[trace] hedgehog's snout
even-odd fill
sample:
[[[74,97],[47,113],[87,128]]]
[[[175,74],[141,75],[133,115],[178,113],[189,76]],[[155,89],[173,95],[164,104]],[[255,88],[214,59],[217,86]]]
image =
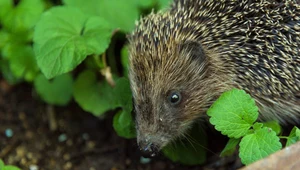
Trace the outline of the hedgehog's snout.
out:
[[[158,146],[155,144],[151,142],[143,141],[139,141],[138,146],[139,144],[140,151],[143,157],[148,158],[154,157],[158,154],[159,150],[159,146]]]

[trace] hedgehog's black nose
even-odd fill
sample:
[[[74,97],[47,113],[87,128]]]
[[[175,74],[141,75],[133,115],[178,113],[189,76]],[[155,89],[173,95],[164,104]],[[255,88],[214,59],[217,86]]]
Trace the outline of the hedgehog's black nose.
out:
[[[140,146],[140,150],[142,154],[143,157],[148,158],[155,157],[157,155],[158,151],[158,147],[156,146],[152,143],[149,143],[143,146]]]

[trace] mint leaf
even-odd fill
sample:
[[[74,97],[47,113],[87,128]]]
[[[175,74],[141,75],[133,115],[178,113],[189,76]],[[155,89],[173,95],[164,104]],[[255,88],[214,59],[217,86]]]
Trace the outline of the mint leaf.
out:
[[[30,45],[26,45],[10,44],[6,49],[6,54],[9,61],[10,70],[11,70],[15,77],[20,79],[23,78],[27,81],[33,81],[38,74],[39,73],[39,69],[37,66],[36,61],[34,57],[34,53],[32,48]]]
[[[88,0],[90,1],[82,0],[63,0],[64,4],[68,6],[76,7],[80,9],[85,13],[94,16],[99,16],[103,18],[109,22],[113,27],[114,29],[119,28],[123,31],[127,32],[132,30],[134,28],[134,24],[136,20],[137,20],[139,16],[139,12],[138,7],[136,4],[135,0],[119,1],[121,0],[101,0],[103,1],[95,0]],[[115,12],[117,11],[123,11],[121,12]]]
[[[0,31],[0,41],[1,39],[0,44],[0,52],[2,48],[6,45],[8,40],[9,40],[9,33],[3,30],[3,29],[1,30]]]
[[[265,127],[272,128],[272,130],[276,132],[276,135],[279,135],[281,132],[281,128],[280,124],[276,121],[267,121],[269,122],[264,122],[263,125]]]
[[[171,2],[171,0],[158,0],[159,9],[164,9],[170,6]]]
[[[0,170],[20,170],[20,168],[18,168],[15,166],[9,165],[5,165],[3,161],[0,159]]]
[[[236,149],[237,144],[240,142],[240,139],[233,138],[229,138],[229,139],[225,147],[222,151],[220,155],[221,157],[228,156],[232,155]]]
[[[21,80],[15,77],[11,70],[9,66],[9,62],[6,60],[0,58],[0,70],[2,75],[7,82],[12,85],[19,83]],[[0,56],[1,58],[1,54]]]
[[[0,22],[3,23],[3,20],[7,14],[11,12],[13,8],[13,0],[0,0]]]
[[[121,107],[130,111],[132,110],[132,95],[130,87],[130,84],[128,79],[124,77],[120,78],[118,78],[115,82],[116,84],[114,88],[114,93],[115,105]]]
[[[0,170],[2,170],[3,169],[5,165],[3,161],[0,159]]]
[[[137,5],[143,8],[153,7],[155,2],[155,0],[141,0],[143,1],[139,0],[136,0]]]
[[[113,119],[113,126],[118,135],[125,138],[129,139],[131,138],[135,138],[136,136],[135,124],[134,123],[131,115],[131,111],[123,109],[116,114]]]
[[[119,111],[114,117],[113,122],[113,126],[118,135],[123,137],[126,138],[132,138],[136,137],[135,126],[131,113],[132,109],[132,94],[130,88],[130,84],[127,78],[120,78],[116,80],[116,84],[113,91],[114,91],[114,95],[115,105],[122,108],[122,111]]]
[[[172,143],[163,148],[163,152],[165,156],[172,160],[174,162],[180,162],[181,164],[190,165],[196,165],[204,163],[206,160],[206,151],[205,149],[207,145],[207,140],[205,136],[207,136],[203,130],[202,131],[201,127],[196,124],[185,138],[176,140],[175,143]]]
[[[254,131],[255,130],[258,130],[262,128],[263,127],[263,123],[255,122],[253,126]]]
[[[80,73],[76,80],[74,84],[74,89],[73,93],[75,101],[82,107],[84,111],[90,112],[96,116],[100,116],[101,115],[107,111],[115,108],[115,104],[112,102],[113,98],[113,91],[112,87],[110,87],[106,81],[102,80],[103,81],[98,81],[95,73],[89,70],[87,70],[81,73]]]
[[[209,109],[207,113],[210,117],[210,123],[213,124],[218,131],[221,131],[222,134],[227,135],[231,138],[239,138],[247,134],[248,131],[254,122],[258,117],[258,109],[256,105],[254,100],[243,90],[233,89],[222,94],[214,103]]]
[[[34,86],[37,92],[41,97],[43,100],[49,104],[56,105],[66,105],[70,101],[72,96],[72,92],[73,80],[71,75],[69,74],[64,74],[56,77],[52,80],[48,80],[43,76],[45,75],[40,74],[34,81]]]
[[[40,20],[37,24],[34,34],[34,48],[38,65],[47,78],[50,78],[70,71],[82,62],[88,55],[95,54],[100,54],[104,52],[108,46],[112,35],[112,30],[110,25],[104,20],[99,17],[91,17],[85,14],[77,8],[67,7],[54,7],[43,14]]]
[[[2,19],[3,25],[6,28],[12,31],[13,32],[23,32],[33,28],[34,24],[35,25],[45,8],[45,5],[43,0],[21,0],[16,7],[10,10],[6,10],[5,14]],[[8,6],[6,0],[5,1],[8,8],[11,8],[11,1],[9,5]]]
[[[288,135],[286,146],[289,146],[297,142],[298,141],[300,141],[300,129],[295,126],[290,133],[289,137]]]
[[[274,131],[270,128],[265,127],[257,130],[255,130],[253,134],[249,134],[242,138],[242,139],[239,146],[240,146],[240,151],[239,155],[241,159],[242,163],[243,163],[247,165],[265,157],[281,149],[282,147],[281,142],[280,144],[279,138]]]
[[[3,170],[20,170],[20,168],[15,167],[17,166],[8,165],[4,167]]]

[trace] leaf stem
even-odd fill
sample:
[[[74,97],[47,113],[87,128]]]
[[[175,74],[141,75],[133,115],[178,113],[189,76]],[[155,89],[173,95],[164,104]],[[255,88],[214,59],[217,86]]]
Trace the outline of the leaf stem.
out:
[[[290,137],[284,136],[278,136],[279,138],[284,139],[288,139]]]
[[[100,73],[104,76],[106,80],[109,84],[110,86],[114,87],[115,85],[115,83],[112,76],[111,68],[108,65],[107,67],[106,53],[103,53],[102,55],[102,59],[103,67],[100,71]]]

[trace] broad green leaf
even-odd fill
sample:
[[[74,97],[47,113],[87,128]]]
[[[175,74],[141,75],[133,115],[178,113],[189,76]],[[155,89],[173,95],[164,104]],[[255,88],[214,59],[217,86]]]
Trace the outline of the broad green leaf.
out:
[[[21,169],[15,166],[9,165],[6,166],[2,169],[5,170],[19,170]]]
[[[255,122],[253,126],[253,130],[255,130],[253,131],[261,129],[263,127],[263,123]]]
[[[3,161],[0,159],[0,170],[2,170],[3,169],[5,165]]]
[[[16,7],[15,7],[11,10],[7,11],[3,17],[3,26],[13,32],[23,32],[33,28],[33,27],[36,23],[40,17],[45,8],[45,4],[43,0],[21,0]]]
[[[33,81],[36,76],[37,76],[39,72],[39,68],[37,66],[36,61],[34,57],[34,53],[32,48],[30,45],[26,45],[10,44],[7,48],[6,54],[9,61],[10,70],[11,70],[14,75],[17,79],[24,79],[27,81]]]
[[[90,1],[82,0],[63,0],[64,4],[68,6],[76,7],[80,9],[84,12],[91,15],[96,15],[102,17],[108,21],[115,29],[118,28],[126,32],[130,31],[134,28],[135,22],[138,18],[139,16],[139,12],[138,7],[136,4],[136,0],[100,0],[102,1],[96,0],[88,0]]]
[[[6,56],[7,55],[9,54],[6,54],[6,48],[11,48],[8,46],[15,45],[24,45],[30,43],[31,43],[33,36],[33,32],[32,30],[25,32],[18,32],[14,33],[7,31],[9,30],[3,29],[1,30],[0,31],[0,40],[1,38],[0,45],[0,50],[2,47],[2,55]]]
[[[53,7],[42,15],[41,20],[37,23],[34,35],[34,49],[38,65],[47,78],[51,78],[58,75],[71,71],[85,59],[88,55],[95,54],[99,55],[105,51],[109,44],[112,33],[111,26],[104,20],[99,17],[88,16],[78,9],[71,7]]]
[[[0,23],[3,23],[3,20],[5,17],[9,13],[13,10],[13,0],[0,0]]]
[[[18,168],[15,166],[9,165],[5,165],[3,161],[0,159],[0,170],[20,170],[20,168]]]
[[[124,77],[120,78],[118,78],[115,83],[116,83],[115,87],[114,88],[114,94],[116,105],[123,108],[128,109],[130,112],[132,109],[132,95],[130,87],[130,84],[128,79]]]
[[[300,130],[299,128],[295,126],[290,133],[289,137],[288,135],[286,146],[289,146],[297,142],[298,141],[300,141]]]
[[[263,125],[265,127],[273,128],[271,129],[273,130],[277,133],[275,134],[278,135],[280,134],[282,129],[281,128],[280,124],[276,121],[271,121],[267,122],[264,122]]]
[[[187,138],[181,139],[176,140],[175,143],[170,144],[166,146],[163,150],[164,155],[170,159],[174,162],[180,162],[181,164],[190,165],[195,165],[204,163],[206,160],[206,151],[205,149],[207,145],[207,140],[206,135],[202,129],[197,125],[198,124],[194,125],[192,129],[187,136]]]
[[[136,0],[137,5],[143,8],[146,8],[153,7],[156,1],[154,0]]]
[[[171,0],[158,0],[159,9],[165,9],[169,7],[172,2]]]
[[[1,59],[0,57],[0,72],[5,80],[10,84],[13,85],[21,82],[21,79],[16,78],[12,72],[9,66],[9,61],[5,60],[7,59]]]
[[[127,138],[132,138],[136,137],[136,134],[134,122],[131,114],[132,108],[132,94],[130,89],[130,85],[128,79],[124,78],[120,78],[116,80],[116,84],[114,88],[114,95],[115,105],[122,108],[122,111],[120,111],[114,116],[113,125],[114,128],[118,135]]]
[[[258,109],[255,103],[254,99],[250,98],[252,97],[243,90],[233,89],[222,94],[209,109],[207,113],[210,117],[210,123],[213,124],[218,131],[221,131],[222,134],[227,135],[231,138],[239,138],[247,134],[248,131],[254,122],[258,117]]]
[[[71,100],[72,96],[73,79],[71,75],[69,74],[64,74],[56,77],[52,80],[48,80],[43,76],[45,75],[39,74],[34,81],[34,86],[37,92],[41,97],[43,100],[49,104],[56,105],[66,105]]]
[[[236,149],[236,147],[240,141],[240,139],[233,138],[229,138],[229,139],[225,147],[222,151],[220,155],[221,157],[228,156],[232,155]]]
[[[85,111],[90,112],[96,116],[100,116],[101,115],[107,111],[115,108],[115,104],[112,102],[113,98],[113,88],[109,86],[107,82],[105,80],[99,81],[98,81],[95,73],[91,71],[87,70],[81,73],[80,73],[75,82],[74,87],[73,95],[75,100]]]
[[[135,126],[134,122],[132,118],[130,110],[124,109],[122,110],[121,110],[114,116],[113,121],[113,126],[118,135],[125,138],[130,139],[130,138],[134,138],[136,137],[136,133]]]
[[[5,46],[9,39],[9,33],[3,30],[0,30],[0,41],[1,39],[0,44],[0,52],[1,50],[1,49]]]
[[[265,157],[281,149],[282,147],[281,142],[280,144],[279,138],[274,131],[270,128],[265,127],[258,130],[255,130],[253,134],[245,135],[247,136],[243,137],[239,145],[240,147],[239,155],[241,159],[242,163],[247,165]]]

